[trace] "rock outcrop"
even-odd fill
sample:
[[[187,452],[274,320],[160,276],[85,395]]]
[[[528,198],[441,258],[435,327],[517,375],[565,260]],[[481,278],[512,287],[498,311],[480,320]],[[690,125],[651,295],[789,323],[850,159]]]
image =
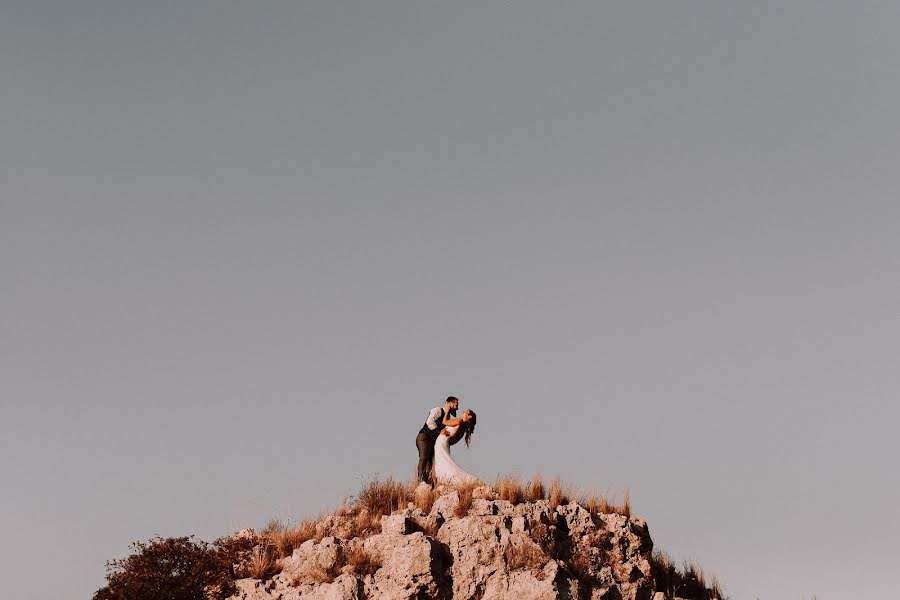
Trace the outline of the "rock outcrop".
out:
[[[402,600],[406,599],[485,600],[513,599],[528,600],[572,599],[650,600],[657,596],[651,571],[652,541],[644,520],[617,514],[594,514],[575,502],[554,507],[546,500],[516,504],[497,499],[497,494],[486,486],[475,490],[469,507],[459,507],[460,493],[451,489],[443,490],[428,512],[412,506],[381,518],[381,533],[347,539],[335,534],[306,541],[280,562],[281,572],[268,579],[240,579],[231,600]],[[329,523],[328,532],[341,532],[341,522]]]

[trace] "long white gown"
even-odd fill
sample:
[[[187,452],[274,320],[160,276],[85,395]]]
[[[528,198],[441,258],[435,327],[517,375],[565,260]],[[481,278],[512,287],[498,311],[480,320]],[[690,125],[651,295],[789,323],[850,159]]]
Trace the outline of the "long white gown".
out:
[[[441,434],[435,443],[434,456],[434,475],[436,480],[440,483],[458,485],[472,483],[477,483],[479,479],[459,466],[452,458],[450,452],[450,441],[451,437],[456,431],[458,426],[446,428],[450,436]]]

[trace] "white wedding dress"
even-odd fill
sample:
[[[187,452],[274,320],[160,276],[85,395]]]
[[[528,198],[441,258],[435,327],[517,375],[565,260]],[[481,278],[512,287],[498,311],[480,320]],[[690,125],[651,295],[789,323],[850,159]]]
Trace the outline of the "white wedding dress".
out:
[[[440,434],[435,444],[433,468],[434,466],[434,476],[438,483],[455,485],[459,485],[479,482],[479,479],[466,471],[453,460],[450,453],[450,440],[452,435],[456,433],[458,426],[446,428],[449,435]]]

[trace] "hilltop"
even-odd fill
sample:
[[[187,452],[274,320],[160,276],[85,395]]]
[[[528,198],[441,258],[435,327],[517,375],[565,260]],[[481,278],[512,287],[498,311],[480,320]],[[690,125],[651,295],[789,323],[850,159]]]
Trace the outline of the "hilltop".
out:
[[[598,495],[576,499],[556,481],[547,490],[539,477],[524,485],[513,478],[501,478],[493,485],[430,488],[393,481],[371,483],[337,511],[290,527],[274,522],[261,532],[245,530],[204,547],[207,581],[195,576],[195,589],[202,589],[201,597],[240,600],[397,600],[406,599],[483,600],[515,598],[522,600],[580,599],[631,600],[669,600],[675,598],[710,600],[724,598],[715,579],[708,586],[701,569],[690,565],[678,570],[663,553],[655,553],[647,522],[631,514],[627,494],[622,504],[613,504]],[[136,594],[117,587],[115,577],[125,577],[129,571],[128,561],[118,561],[110,577],[110,586],[97,592],[94,600],[136,600]],[[191,544],[188,538],[180,538],[183,549]]]

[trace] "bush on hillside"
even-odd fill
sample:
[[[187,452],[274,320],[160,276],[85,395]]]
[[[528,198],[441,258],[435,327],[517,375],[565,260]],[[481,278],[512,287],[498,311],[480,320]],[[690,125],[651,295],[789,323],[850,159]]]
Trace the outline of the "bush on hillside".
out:
[[[132,544],[133,554],[127,558],[109,561],[107,565],[107,585],[94,594],[93,600],[208,600],[212,598],[224,598],[231,594],[233,583],[232,566],[236,552],[245,550],[234,545],[218,547],[189,537],[169,538],[156,537],[147,542],[136,542]]]

